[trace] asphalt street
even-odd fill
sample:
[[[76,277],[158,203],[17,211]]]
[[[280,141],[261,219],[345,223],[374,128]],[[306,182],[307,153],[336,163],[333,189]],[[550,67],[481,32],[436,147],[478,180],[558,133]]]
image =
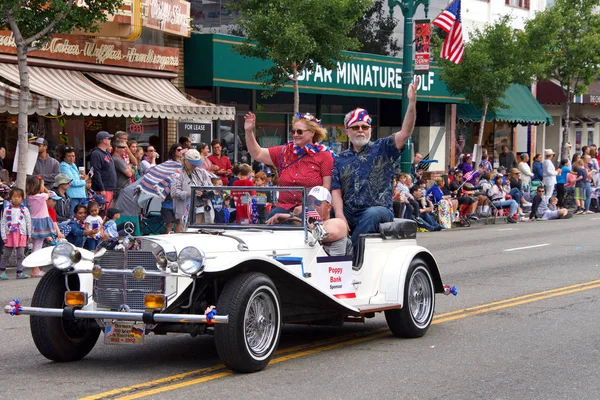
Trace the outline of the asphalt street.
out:
[[[347,324],[342,327],[285,326],[278,353],[266,370],[250,375],[232,374],[220,365],[211,337],[172,335],[165,337],[148,336],[144,346],[105,346],[100,339],[92,352],[80,362],[62,364],[49,362],[38,353],[30,337],[28,317],[0,316],[0,373],[3,378],[0,399],[151,398],[161,399],[190,398],[291,399],[306,398],[333,399],[438,399],[451,397],[465,399],[493,399],[600,398],[600,344],[599,327],[600,273],[597,238],[600,234],[600,213],[568,220],[513,224],[479,225],[441,232],[419,234],[417,242],[431,251],[437,259],[445,284],[457,285],[459,293],[457,297],[436,296],[436,319],[425,336],[419,339],[403,340],[391,336],[381,315],[364,324]],[[4,305],[13,297],[19,297],[24,305],[30,303],[37,280],[12,280],[0,282],[0,304]]]

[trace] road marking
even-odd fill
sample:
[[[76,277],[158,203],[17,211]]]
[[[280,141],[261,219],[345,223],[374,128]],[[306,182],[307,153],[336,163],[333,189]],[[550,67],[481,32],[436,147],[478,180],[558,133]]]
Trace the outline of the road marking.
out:
[[[93,400],[111,398],[124,395],[118,399],[136,399],[199,384],[233,375],[224,365],[220,364],[215,366],[173,375],[152,381],[112,390],[83,398],[82,400]],[[547,290],[493,302],[441,314],[435,316],[431,325],[435,325],[525,304],[593,289],[600,288],[600,280],[594,280],[588,282]],[[359,332],[332,338],[304,345],[278,350],[275,354],[280,354],[271,360],[270,365],[302,357],[369,341],[391,335],[390,330],[386,327],[364,332]],[[186,381],[176,383],[175,382],[197,374],[210,374]],[[167,385],[153,388],[153,387],[162,384]]]
[[[542,247],[550,245],[549,243],[545,243],[547,244],[542,244],[529,246],[514,248],[509,249],[505,249],[504,252],[510,252],[519,250],[523,250],[528,249]]]
[[[591,218],[591,220],[600,220],[600,218]]]
[[[505,228],[501,229],[497,229],[497,231],[512,231],[516,229],[513,228]]]

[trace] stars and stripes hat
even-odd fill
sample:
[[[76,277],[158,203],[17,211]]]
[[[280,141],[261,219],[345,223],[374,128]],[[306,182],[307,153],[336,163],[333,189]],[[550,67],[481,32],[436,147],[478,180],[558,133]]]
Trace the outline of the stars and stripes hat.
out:
[[[345,122],[345,127],[348,128],[355,123],[360,122],[364,122],[370,125],[372,121],[367,110],[361,108],[357,108],[350,113],[349,114]]]

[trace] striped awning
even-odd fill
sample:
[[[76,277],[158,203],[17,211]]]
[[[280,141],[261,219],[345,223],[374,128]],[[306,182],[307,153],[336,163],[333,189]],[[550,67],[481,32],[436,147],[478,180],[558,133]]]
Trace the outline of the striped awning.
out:
[[[164,112],[182,115],[178,118],[194,118],[203,117],[207,119],[214,120],[218,119],[225,120],[231,120],[235,119],[235,107],[219,106],[193,98],[189,96],[182,94],[171,82],[166,79],[121,75],[98,73],[88,73],[88,75],[111,88],[121,92],[127,95],[153,104]]]
[[[207,105],[203,111],[200,106],[187,109],[181,109],[181,104],[157,104],[154,100],[159,99],[159,103],[169,98],[164,96],[154,98],[144,95],[132,96],[122,87],[113,87],[126,95],[136,98],[126,97],[103,88],[78,71],[29,66],[29,74],[31,91],[56,100],[60,103],[60,109],[63,114],[68,115],[102,116],[115,117],[135,117],[181,119],[234,119],[235,113],[227,109],[228,113],[222,116],[217,116],[216,110],[217,106]],[[17,65],[2,63],[0,67],[0,75],[18,85],[20,80]],[[176,90],[167,79],[162,84],[166,83]],[[231,106],[222,108],[234,110]],[[208,110],[214,112],[209,114]]]
[[[27,113],[30,115],[34,114],[45,115],[56,115],[59,105],[57,100],[38,95],[34,93],[30,93],[28,101],[28,106]],[[0,113],[7,112],[11,114],[18,114],[18,107],[20,90],[4,83],[0,81]]]

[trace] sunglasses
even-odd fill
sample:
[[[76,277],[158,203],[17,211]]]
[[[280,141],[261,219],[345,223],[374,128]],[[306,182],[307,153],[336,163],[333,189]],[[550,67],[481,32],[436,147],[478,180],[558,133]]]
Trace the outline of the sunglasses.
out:
[[[324,202],[323,201],[315,199],[313,199],[312,202],[313,205],[318,206],[322,206],[320,205]]]
[[[176,149],[177,152],[181,152],[182,150],[182,148],[180,148]]]
[[[148,149],[147,152],[155,152],[155,150],[153,149]]]
[[[117,146],[117,148],[121,149],[125,149],[128,147],[126,146]]]
[[[65,147],[65,153],[75,152],[74,151],[76,150],[72,147]]]
[[[350,129],[354,131],[358,131],[362,129],[364,131],[366,131],[370,129],[372,127],[368,125],[359,125],[357,126],[351,126]]]
[[[309,131],[311,130],[307,129],[306,130],[300,129],[292,129],[291,131],[292,135],[295,134],[299,135],[303,135],[304,132]]]

